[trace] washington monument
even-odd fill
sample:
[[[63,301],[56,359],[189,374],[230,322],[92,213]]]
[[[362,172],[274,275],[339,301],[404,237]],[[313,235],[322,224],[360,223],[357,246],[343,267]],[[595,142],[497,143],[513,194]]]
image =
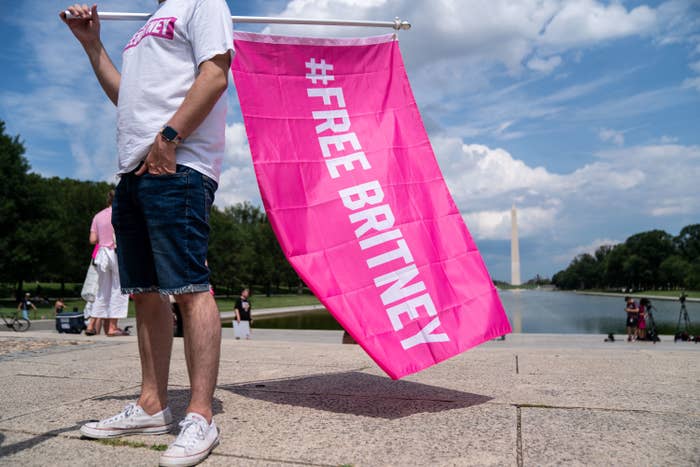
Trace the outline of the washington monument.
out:
[[[517,212],[514,203],[511,210],[511,285],[517,286],[521,284],[520,268],[519,245],[518,231],[517,216]]]

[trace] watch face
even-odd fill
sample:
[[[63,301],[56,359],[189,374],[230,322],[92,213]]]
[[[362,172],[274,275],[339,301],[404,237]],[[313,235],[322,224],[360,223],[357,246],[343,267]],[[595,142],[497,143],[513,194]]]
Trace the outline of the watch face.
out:
[[[165,126],[161,132],[161,133],[165,139],[169,141],[173,141],[178,136],[178,132],[171,127],[167,126],[166,127]]]

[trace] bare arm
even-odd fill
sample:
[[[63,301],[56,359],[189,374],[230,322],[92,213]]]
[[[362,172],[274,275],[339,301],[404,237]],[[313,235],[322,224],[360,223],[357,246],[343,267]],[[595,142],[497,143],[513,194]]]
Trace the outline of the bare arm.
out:
[[[98,240],[97,233],[92,231],[90,233],[89,240],[90,244],[94,245],[97,244]]]
[[[67,8],[67,9],[75,19],[67,19],[64,11],[59,14],[62,20],[66,23],[83,47],[89,59],[95,74],[106,95],[116,106],[118,101],[118,94],[121,76],[108,55],[100,39],[100,25],[96,3],[90,8],[85,5],[76,4]]]
[[[200,73],[193,84],[180,107],[167,124],[179,131],[181,137],[185,139],[198,128],[210,112],[228,85],[228,71],[230,67],[230,53],[225,53],[213,57],[209,60],[202,63],[199,68]]]
[[[200,72],[181,105],[169,121],[166,124],[177,130],[180,136],[185,139],[198,128],[210,112],[228,85],[228,72],[230,65],[230,53],[224,53],[202,63],[199,68]],[[158,133],[143,166],[135,175],[140,175],[147,172],[154,175],[174,173],[176,168],[175,144],[163,140]]]

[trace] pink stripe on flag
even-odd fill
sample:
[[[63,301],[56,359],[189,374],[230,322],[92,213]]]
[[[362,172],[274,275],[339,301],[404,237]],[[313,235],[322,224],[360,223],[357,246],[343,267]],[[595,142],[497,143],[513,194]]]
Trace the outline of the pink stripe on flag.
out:
[[[397,379],[428,367],[511,330],[494,285],[444,181],[426,133],[407,78],[397,42],[390,36],[360,40],[291,38],[237,32],[235,39],[236,54],[232,68],[265,209],[286,257],[305,282],[338,321],[390,377]]]

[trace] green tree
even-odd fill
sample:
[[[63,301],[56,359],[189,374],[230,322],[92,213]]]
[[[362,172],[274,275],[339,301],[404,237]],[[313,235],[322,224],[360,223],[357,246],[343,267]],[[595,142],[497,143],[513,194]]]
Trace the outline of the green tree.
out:
[[[614,246],[606,257],[604,276],[606,286],[615,288],[628,287],[632,285],[627,281],[625,273],[624,264],[626,259],[629,254],[628,250],[625,244],[619,244]]]
[[[700,290],[700,259],[696,259],[693,263],[690,264],[685,284],[686,283],[687,288],[695,290]]]
[[[210,220],[211,230],[208,257],[208,261],[211,272],[213,286],[218,293],[225,290],[229,293],[237,293],[237,289],[241,288],[245,281],[240,255],[241,251],[244,247],[244,240],[242,236],[242,230],[228,210],[223,211],[214,206],[211,213]]]
[[[11,137],[5,133],[5,122],[0,120],[0,169],[4,179],[0,187],[0,279],[6,282],[15,282],[20,281],[19,288],[21,288],[21,276],[16,269],[27,263],[29,253],[17,238],[22,218],[21,213],[27,209],[26,199],[29,193],[28,180],[29,163],[24,156],[25,148],[20,140],[19,136]]]
[[[626,258],[623,264],[623,268],[627,285],[628,283],[634,288],[639,289],[643,288],[650,278],[650,273],[649,262],[644,258],[636,254],[632,254]]]
[[[275,291],[279,292],[282,284],[300,284],[298,277],[287,261],[274,234],[266,214],[258,207],[246,202],[227,207],[223,210],[213,207],[211,218],[211,230],[209,250],[209,262],[212,273],[212,280],[216,288],[235,294],[243,287],[259,286],[267,295]]]
[[[51,228],[50,199],[41,188],[41,179],[39,175],[29,173],[30,166],[24,155],[25,149],[18,136],[10,137],[5,132],[5,123],[0,120],[0,169],[4,179],[0,187],[0,281],[16,283],[16,295],[22,292],[24,281],[38,277],[49,252],[51,241],[49,233]]]
[[[634,282],[637,287],[650,288],[661,283],[659,275],[659,269],[662,262],[676,252],[673,236],[661,230],[653,230],[634,235],[628,238],[625,243],[630,256],[635,256],[639,259],[630,260],[635,264],[630,263],[628,269],[629,274],[633,272],[635,280]],[[632,279],[629,275],[627,279]]]
[[[659,275],[661,283],[660,285],[672,288],[683,287],[688,287],[689,276],[691,271],[691,264],[686,259],[679,255],[674,255],[667,258],[661,263],[660,268]]]
[[[684,227],[674,241],[679,252],[686,260],[692,262],[700,259],[700,224],[694,224]]]
[[[56,250],[54,255],[48,259],[50,267],[45,278],[56,282],[60,282],[62,286],[62,294],[65,294],[64,287],[65,282],[79,282],[83,280],[93,246],[89,244],[89,230],[93,216],[107,206],[107,194],[113,187],[105,182],[81,181],[54,177],[44,179],[44,191],[52,193],[52,203],[54,207],[52,226],[56,241],[54,246]]]

